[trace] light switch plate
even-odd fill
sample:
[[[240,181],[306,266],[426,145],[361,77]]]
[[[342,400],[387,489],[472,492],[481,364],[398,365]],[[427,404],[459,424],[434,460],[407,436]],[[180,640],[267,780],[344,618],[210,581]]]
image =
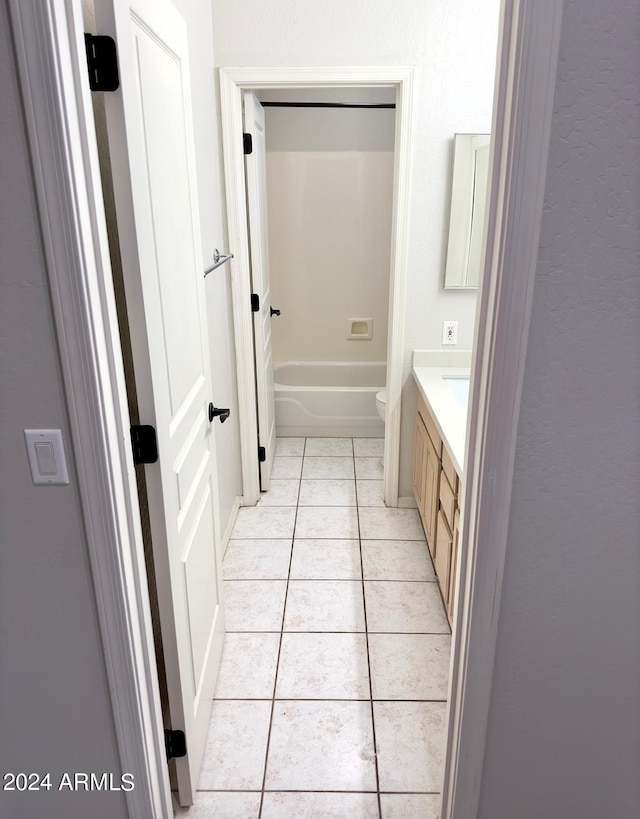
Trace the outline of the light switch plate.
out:
[[[24,431],[33,483],[37,485],[54,485],[69,484],[69,480],[61,430],[57,429],[29,429]]]

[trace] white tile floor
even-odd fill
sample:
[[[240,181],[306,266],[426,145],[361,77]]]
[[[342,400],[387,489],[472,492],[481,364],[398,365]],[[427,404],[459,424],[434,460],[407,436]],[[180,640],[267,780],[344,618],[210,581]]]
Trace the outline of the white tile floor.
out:
[[[279,438],[271,488],[254,508],[241,509],[224,561],[228,629],[196,804],[188,814],[197,819],[259,819],[350,817],[354,819],[437,819],[442,775],[450,632],[418,515],[416,510],[387,509],[382,502],[382,439]]]

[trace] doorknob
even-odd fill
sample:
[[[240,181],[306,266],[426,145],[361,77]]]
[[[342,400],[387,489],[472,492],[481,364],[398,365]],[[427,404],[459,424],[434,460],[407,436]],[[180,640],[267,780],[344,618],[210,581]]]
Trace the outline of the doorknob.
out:
[[[213,418],[219,417],[222,424],[229,418],[230,414],[230,409],[226,408],[217,408],[210,402],[208,409],[208,416],[210,423],[215,419]]]
[[[281,313],[280,309],[274,309],[274,308],[270,306],[270,315],[273,316],[275,315],[280,317]]]

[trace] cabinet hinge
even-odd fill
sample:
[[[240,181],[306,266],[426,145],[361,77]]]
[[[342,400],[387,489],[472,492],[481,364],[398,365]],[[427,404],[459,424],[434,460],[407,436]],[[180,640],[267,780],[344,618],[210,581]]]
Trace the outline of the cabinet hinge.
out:
[[[187,752],[186,747],[186,741],[184,732],[180,730],[176,730],[164,729],[166,757],[168,762],[171,758],[177,758],[186,756]]]
[[[133,455],[134,465],[155,463],[158,459],[157,439],[154,427],[150,425],[133,425],[130,430]]]
[[[258,312],[260,309],[260,304],[259,295],[257,294],[251,294],[251,308],[252,312]]]
[[[258,458],[261,463],[266,461],[266,451],[265,447],[259,446],[258,449]]]
[[[249,133],[243,133],[243,146],[244,154],[247,155],[251,154],[253,150],[253,146],[252,135]]]
[[[90,89],[94,91],[110,92],[116,90],[119,86],[119,79],[116,43],[111,37],[104,35],[95,36],[85,32],[85,43]]]

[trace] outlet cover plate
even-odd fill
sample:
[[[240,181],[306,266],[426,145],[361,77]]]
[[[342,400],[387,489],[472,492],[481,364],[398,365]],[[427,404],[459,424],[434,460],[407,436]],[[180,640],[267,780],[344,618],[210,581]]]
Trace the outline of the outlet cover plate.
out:
[[[442,345],[457,345],[458,321],[444,321],[443,326]]]

